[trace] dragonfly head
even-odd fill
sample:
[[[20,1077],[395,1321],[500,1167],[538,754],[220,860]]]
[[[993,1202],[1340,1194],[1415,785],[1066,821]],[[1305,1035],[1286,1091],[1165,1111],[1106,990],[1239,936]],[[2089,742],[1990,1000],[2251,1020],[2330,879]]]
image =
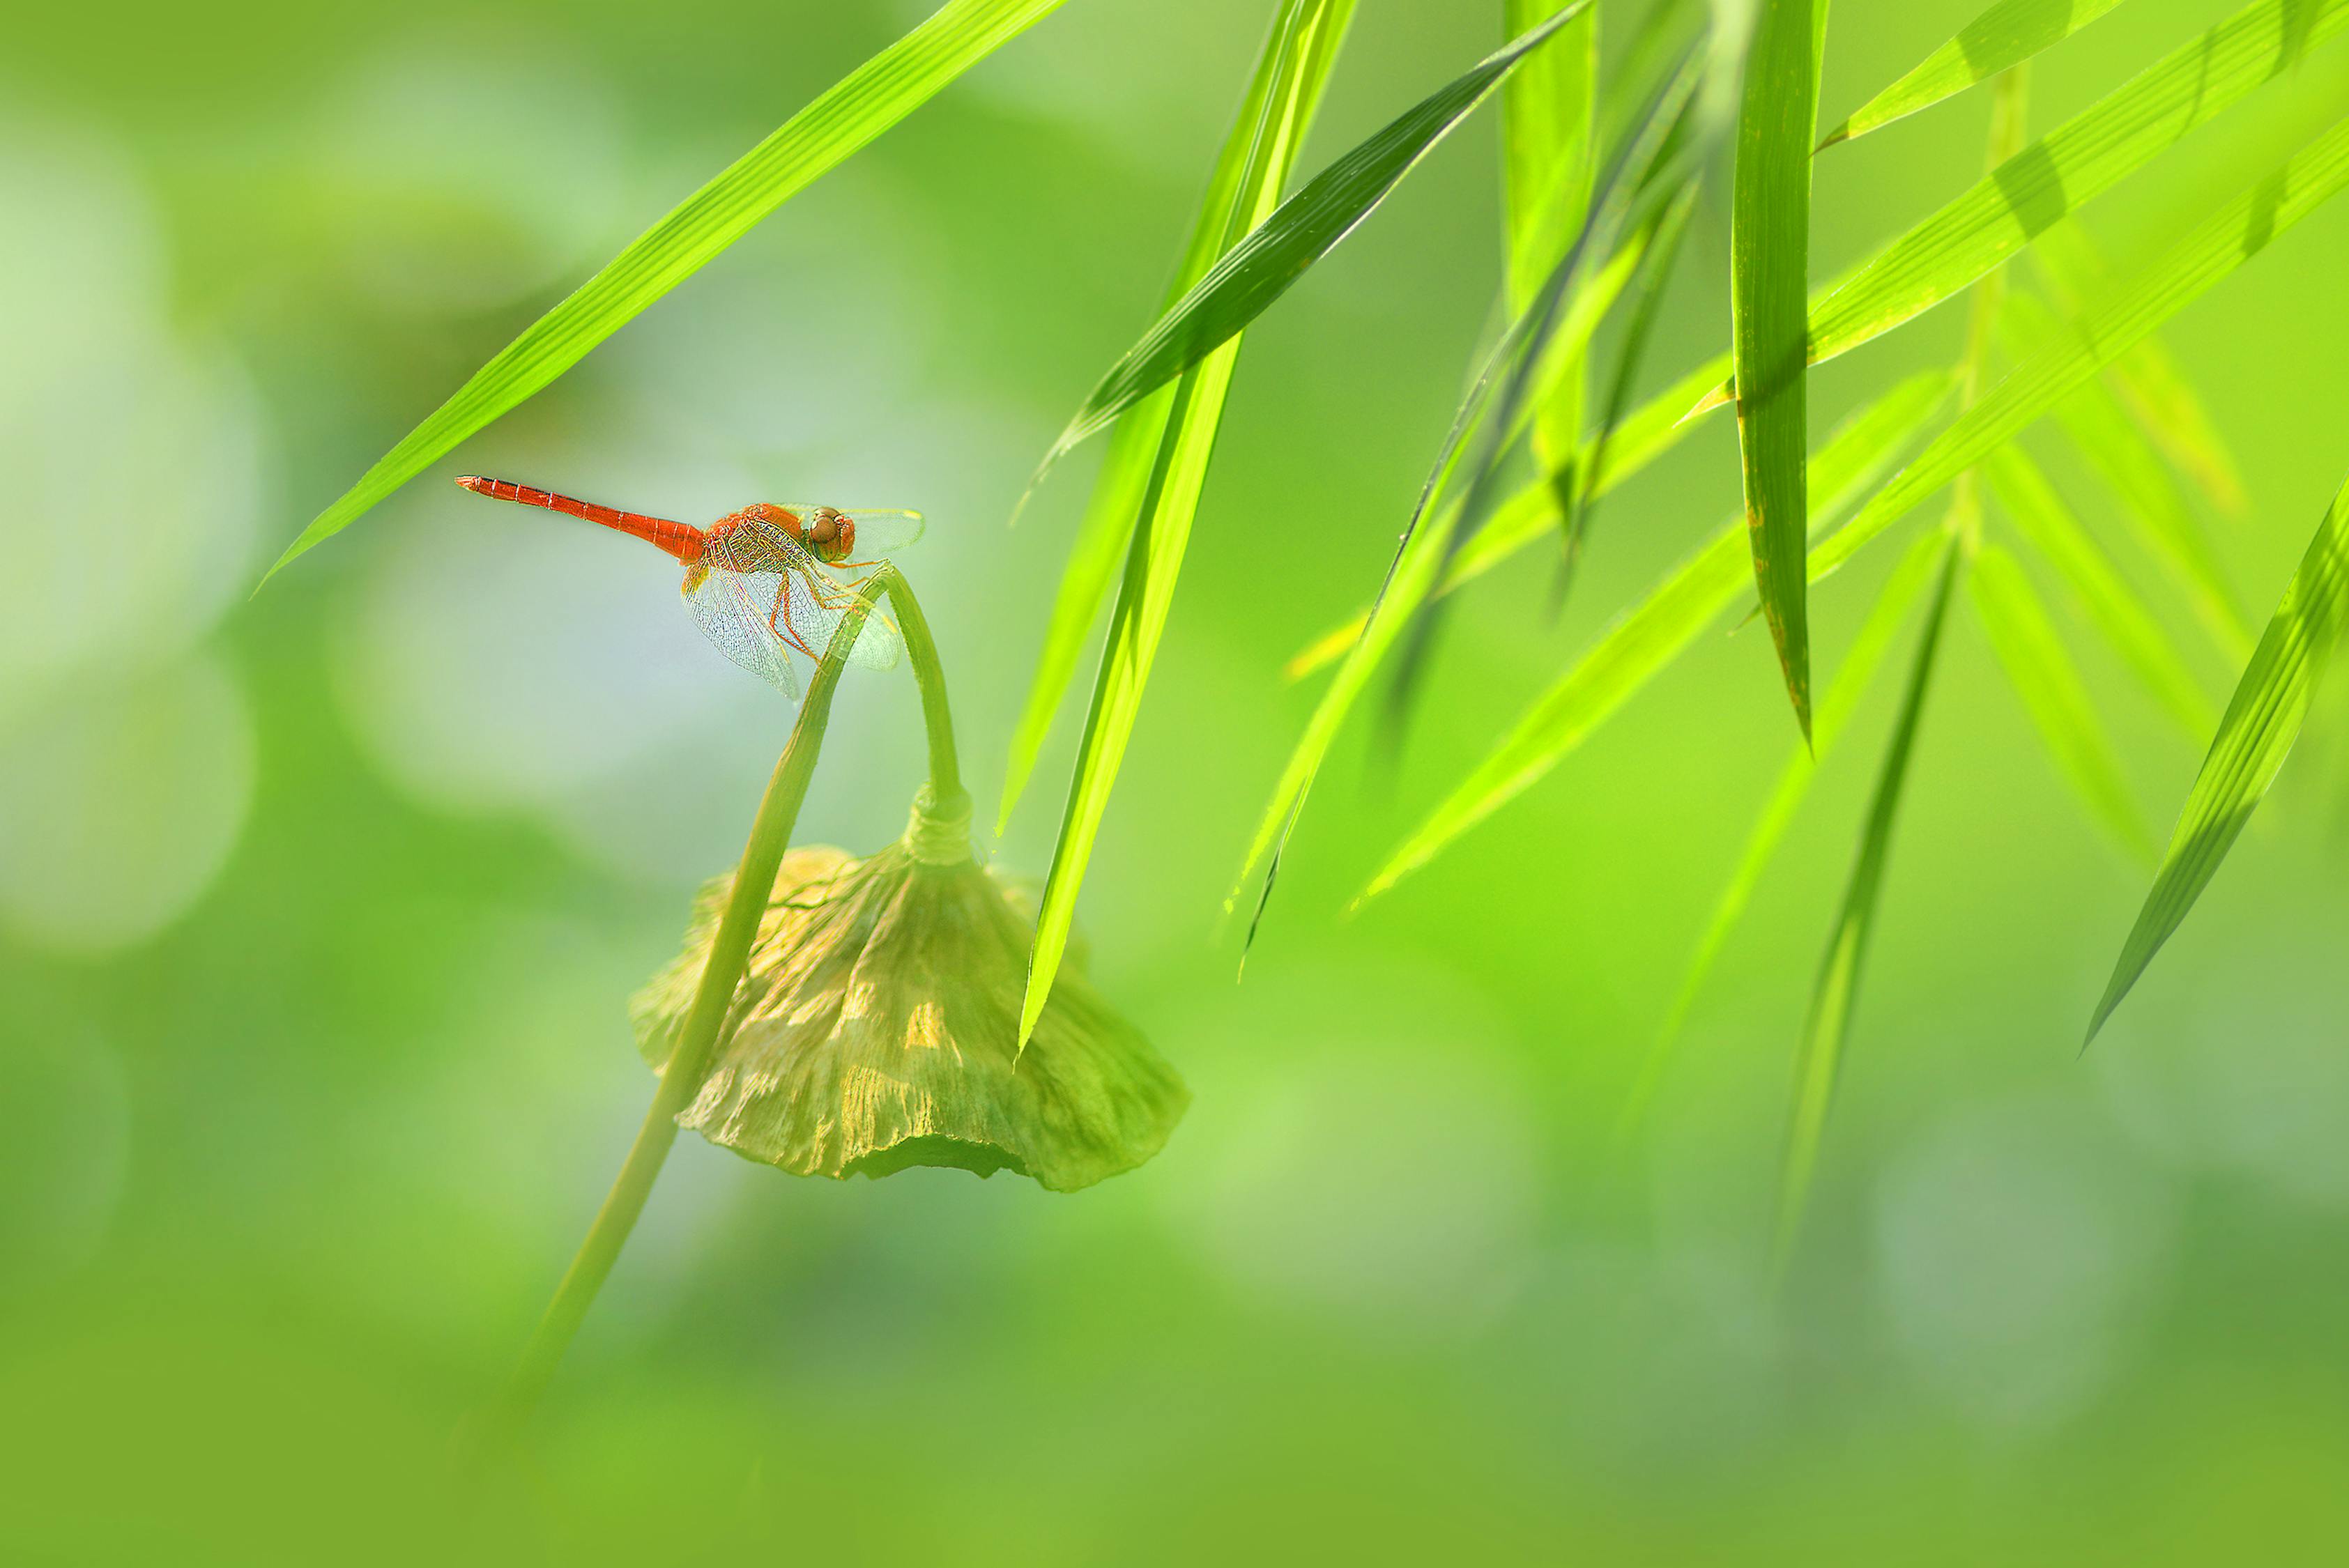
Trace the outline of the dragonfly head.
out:
[[[853,552],[855,531],[854,522],[835,510],[828,507],[817,507],[809,512],[803,523],[803,536],[810,549],[823,561],[831,562],[847,560]]]

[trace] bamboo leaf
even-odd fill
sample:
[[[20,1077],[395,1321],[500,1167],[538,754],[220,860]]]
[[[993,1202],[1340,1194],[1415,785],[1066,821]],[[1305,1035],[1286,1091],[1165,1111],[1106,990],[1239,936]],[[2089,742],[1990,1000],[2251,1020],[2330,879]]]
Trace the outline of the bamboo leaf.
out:
[[[1053,855],[1042,890],[1022,1009],[1020,1038],[1022,1048],[1043,1010],[1065,952],[1081,881],[1132,732],[1169,610],[1240,347],[1234,334],[1184,370],[1176,382],[1139,509]],[[1217,194],[1228,193],[1213,248],[1226,253],[1276,210],[1353,11],[1353,0],[1286,0],[1268,47],[1275,59],[1264,77],[1271,84],[1247,132],[1250,147],[1236,180],[1215,181]]]
[[[1883,90],[1827,133],[1819,143],[1819,150],[1856,138],[1948,98],[2051,46],[2110,11],[2121,0],[1998,0],[1914,68]]]
[[[1829,573],[1924,499],[2018,433],[2102,368],[2349,183],[2349,119],[2318,137],[2282,168],[2227,204],[2127,287],[2116,291],[2080,323],[2077,332],[2034,353],[1982,401],[1970,408],[1842,529],[1814,551],[1814,577]]]
[[[2119,501],[2124,520],[2183,593],[2220,651],[2232,663],[2247,658],[2251,641],[2209,535],[2178,483],[2139,428],[2100,379],[2091,377],[2056,405],[2056,416],[2070,440]],[[2069,335],[2074,328],[2030,295],[2018,295],[2010,304],[2013,342],[2034,349]],[[2149,335],[2137,348],[2156,340]]]
[[[1174,393],[1163,387],[1120,418],[1061,577],[1034,676],[1010,746],[998,820],[999,835],[1020,798],[1104,603],[1116,582],[1165,431]],[[1330,57],[1352,6],[1349,0],[1321,58],[1297,53],[1289,46],[1300,15],[1299,6],[1288,0],[1277,11],[1247,91],[1211,174],[1206,196],[1163,304],[1168,310],[1206,274],[1224,250],[1235,204],[1246,202],[1251,213],[1262,207],[1267,181],[1274,172],[1260,151],[1271,106],[1285,94],[1298,98],[1299,122],[1285,156],[1292,160],[1326,84]]]
[[[2349,0],[2255,0],[2233,17],[2187,44],[2003,163],[1815,302],[1810,314],[1810,362],[1821,363],[1899,326],[1969,285],[2080,208],[2349,26]],[[1723,384],[1692,412],[1701,412],[1731,400],[1734,389]]]
[[[1928,534],[1916,539],[1878,596],[1819,703],[1813,747],[1795,745],[1748,836],[1736,866],[1718,899],[1688,965],[1663,1025],[1649,1046],[1619,1126],[1619,1140],[1628,1137],[1644,1119],[1680,1040],[1692,1006],[1819,771],[1875,676],[1895,636],[1933,576],[1944,546],[1940,536]]]
[[[1355,903],[1360,903],[1383,892],[1547,773],[1723,613],[1751,579],[1742,520],[1733,520],[1605,632],[1597,644],[1544,694],[1487,757],[1388,859]],[[1853,496],[1863,493],[1940,407],[1951,387],[1947,374],[1930,371],[1899,385],[1830,439],[1814,460],[1809,480],[1813,530],[1824,530]]]
[[[1811,146],[1815,103],[1813,0],[1761,0],[1736,132],[1731,250],[1733,365],[1739,387],[1738,428],[1751,554],[1759,599],[1773,637],[1799,727],[1806,738],[1811,730],[1806,579],[1806,317]]]
[[[1502,107],[1508,295],[1511,315],[1523,314],[1586,214],[1595,170],[1599,11],[1594,5],[1517,68],[1504,88]],[[1534,459],[1547,475],[1563,472],[1577,456],[1581,430],[1583,384],[1578,363],[1563,367],[1538,401],[1530,432]],[[1557,0],[1503,0],[1504,25],[1508,36],[1524,35],[1547,17]]]
[[[2086,1033],[2093,1038],[2199,898],[2278,774],[2300,732],[2312,696],[2349,614],[2349,484],[2344,484],[2303,556],[2238,685],[2171,836],[2147,897],[2125,942]]]
[[[1588,9],[1594,0],[1576,0],[1533,33],[1517,38],[1428,97],[1334,162],[1246,235],[1107,372],[1048,452],[1039,474],[1148,394],[1178,376],[1255,319],[1362,221],[1427,152],[1503,81],[1515,65]]]
[[[2203,493],[2228,516],[2240,516],[2249,506],[2237,462],[2173,354],[2158,335],[2148,336],[2109,366],[2106,375],[2128,411],[2172,464],[2191,478]],[[2067,221],[2045,232],[2031,248],[2036,264],[2066,315],[2075,316],[2111,286],[2112,272],[2080,223]]]
[[[1970,595],[1992,647],[2057,767],[2089,813],[2130,856],[2149,866],[2155,859],[2155,843],[2130,794],[2119,763],[2085,687],[2029,578],[2009,552],[1992,542],[1980,545],[1969,576]]]
[[[926,21],[844,77],[624,249],[616,258],[507,346],[310,523],[271,568],[269,575],[348,524],[465,439],[549,384],[608,336],[733,243],[784,201],[903,119],[968,69],[1058,7],[1062,0],[950,0]]]
[[[2217,712],[2158,624],[2020,443],[2009,443],[1986,458],[1982,469],[2001,503],[2035,549],[2064,580],[2080,608],[2161,707],[2190,738],[2198,740],[2211,730]]]
[[[1795,1092],[1781,1181],[1775,1253],[1783,1263],[1798,1227],[1849,1036],[1855,1004],[1905,779],[1932,675],[1951,590],[1964,561],[1954,531],[1943,546],[1941,565],[1911,665],[1909,676],[1872,796],[1857,853],[1811,997],[1797,1050]]]

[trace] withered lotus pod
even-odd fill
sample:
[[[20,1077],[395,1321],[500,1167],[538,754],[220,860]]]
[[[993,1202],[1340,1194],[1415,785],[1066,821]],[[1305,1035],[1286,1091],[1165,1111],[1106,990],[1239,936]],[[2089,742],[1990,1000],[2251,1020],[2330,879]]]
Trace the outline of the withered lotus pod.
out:
[[[1063,967],[1024,1054],[1016,1048],[1033,911],[1014,889],[972,860],[967,804],[947,817],[933,812],[925,789],[903,839],[868,858],[823,846],[789,852],[698,1093],[677,1119],[719,1147],[800,1175],[879,1177],[915,1165],[962,1168],[984,1177],[1005,1168],[1056,1191],[1075,1191],[1142,1164],[1157,1152],[1189,1102],[1181,1080],[1134,1028],[1110,1010],[1078,966]],[[683,953],[635,998],[631,1009],[642,1054],[657,1068],[667,1061],[687,1016],[733,878],[729,872],[700,892]]]

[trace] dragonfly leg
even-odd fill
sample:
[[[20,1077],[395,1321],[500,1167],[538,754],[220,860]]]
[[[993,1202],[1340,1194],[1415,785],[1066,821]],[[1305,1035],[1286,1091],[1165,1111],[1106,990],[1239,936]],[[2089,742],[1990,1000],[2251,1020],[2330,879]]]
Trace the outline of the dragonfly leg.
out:
[[[821,659],[799,635],[792,624],[789,607],[791,580],[786,576],[778,590],[774,610],[770,614],[770,628],[778,637],[812,659]]]

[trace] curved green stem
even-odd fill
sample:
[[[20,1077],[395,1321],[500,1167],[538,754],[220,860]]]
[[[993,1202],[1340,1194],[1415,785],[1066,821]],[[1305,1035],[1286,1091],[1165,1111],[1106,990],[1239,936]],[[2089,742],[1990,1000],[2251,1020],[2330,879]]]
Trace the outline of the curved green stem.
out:
[[[931,796],[942,805],[964,799],[944,678],[930,627],[907,583],[894,566],[885,566],[859,587],[856,603],[836,629],[817,668],[758,811],[688,1016],[626,1160],[538,1325],[505,1391],[501,1425],[511,1430],[529,1418],[639,1216],[678,1130],[676,1119],[698,1094],[745,968],[814,769],[842,668],[876,599],[887,593],[921,694],[928,744]]]

